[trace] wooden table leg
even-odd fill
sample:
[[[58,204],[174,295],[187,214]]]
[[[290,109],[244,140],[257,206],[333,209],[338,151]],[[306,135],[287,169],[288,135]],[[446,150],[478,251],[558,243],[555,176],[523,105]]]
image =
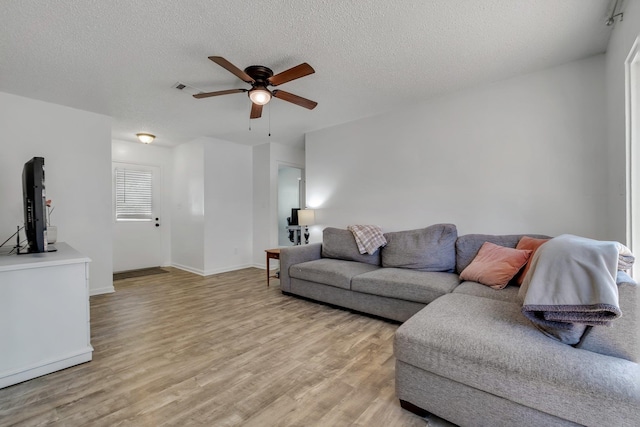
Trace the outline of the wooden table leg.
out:
[[[279,260],[280,249],[268,249],[270,250],[265,250],[266,254],[266,259],[267,281],[267,285],[269,288],[270,284],[270,278],[272,277],[270,274],[270,261],[271,259],[275,259]],[[273,277],[278,277],[277,275]]]
[[[270,274],[270,257],[268,253],[267,253],[266,257],[266,261],[267,281],[267,285],[269,288]]]

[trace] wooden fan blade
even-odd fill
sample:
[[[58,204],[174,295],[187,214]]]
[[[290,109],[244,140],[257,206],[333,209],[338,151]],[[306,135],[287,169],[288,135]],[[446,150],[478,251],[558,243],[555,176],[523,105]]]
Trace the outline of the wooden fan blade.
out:
[[[244,92],[247,92],[247,89],[231,89],[229,90],[217,91],[213,92],[203,93],[194,94],[193,97],[199,99],[229,94]]]
[[[317,106],[317,102],[301,97],[291,93],[280,90],[274,90],[271,94],[275,97],[295,104],[308,109],[312,110]]]
[[[210,56],[209,59],[227,70],[235,75],[242,80],[248,83],[255,83],[254,79],[252,78],[242,70],[238,68],[224,58],[219,56]]]
[[[303,63],[299,65],[282,72],[271,77],[267,79],[272,86],[277,86],[282,84],[305,76],[313,73],[316,71],[307,63]]]
[[[251,113],[250,115],[250,119],[255,119],[260,118],[262,113],[263,107],[263,105],[259,105],[254,103],[252,103]]]

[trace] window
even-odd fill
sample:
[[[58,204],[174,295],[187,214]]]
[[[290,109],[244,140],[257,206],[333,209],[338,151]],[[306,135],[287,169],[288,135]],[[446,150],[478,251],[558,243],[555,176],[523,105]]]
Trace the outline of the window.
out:
[[[143,221],[152,221],[152,172],[140,170],[122,169],[115,169],[115,202],[116,220]]]

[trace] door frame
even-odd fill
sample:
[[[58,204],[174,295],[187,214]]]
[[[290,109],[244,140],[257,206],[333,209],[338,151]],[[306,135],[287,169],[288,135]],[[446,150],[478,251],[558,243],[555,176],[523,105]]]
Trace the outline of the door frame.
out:
[[[640,252],[640,184],[638,180],[640,176],[640,121],[638,117],[640,113],[640,35],[635,41],[625,61],[625,113],[626,141],[625,148],[626,160],[626,242],[632,252]],[[632,276],[637,277],[640,272],[639,267],[635,267],[631,272]]]
[[[291,162],[277,160],[276,162],[275,185],[275,199],[274,210],[275,210],[273,223],[276,247],[280,247],[279,242],[279,220],[278,216],[279,198],[279,171],[281,167],[286,167],[298,169],[301,171],[301,178],[299,186],[299,198],[300,208],[303,209],[306,207],[306,173],[305,166]]]

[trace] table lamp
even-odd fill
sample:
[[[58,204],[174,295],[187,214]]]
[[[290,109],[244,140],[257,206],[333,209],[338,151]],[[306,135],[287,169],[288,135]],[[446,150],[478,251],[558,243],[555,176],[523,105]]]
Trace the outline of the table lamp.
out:
[[[305,240],[305,244],[309,244],[309,235],[308,226],[315,224],[315,210],[311,209],[302,209],[298,211],[298,225],[305,228],[304,234]]]

